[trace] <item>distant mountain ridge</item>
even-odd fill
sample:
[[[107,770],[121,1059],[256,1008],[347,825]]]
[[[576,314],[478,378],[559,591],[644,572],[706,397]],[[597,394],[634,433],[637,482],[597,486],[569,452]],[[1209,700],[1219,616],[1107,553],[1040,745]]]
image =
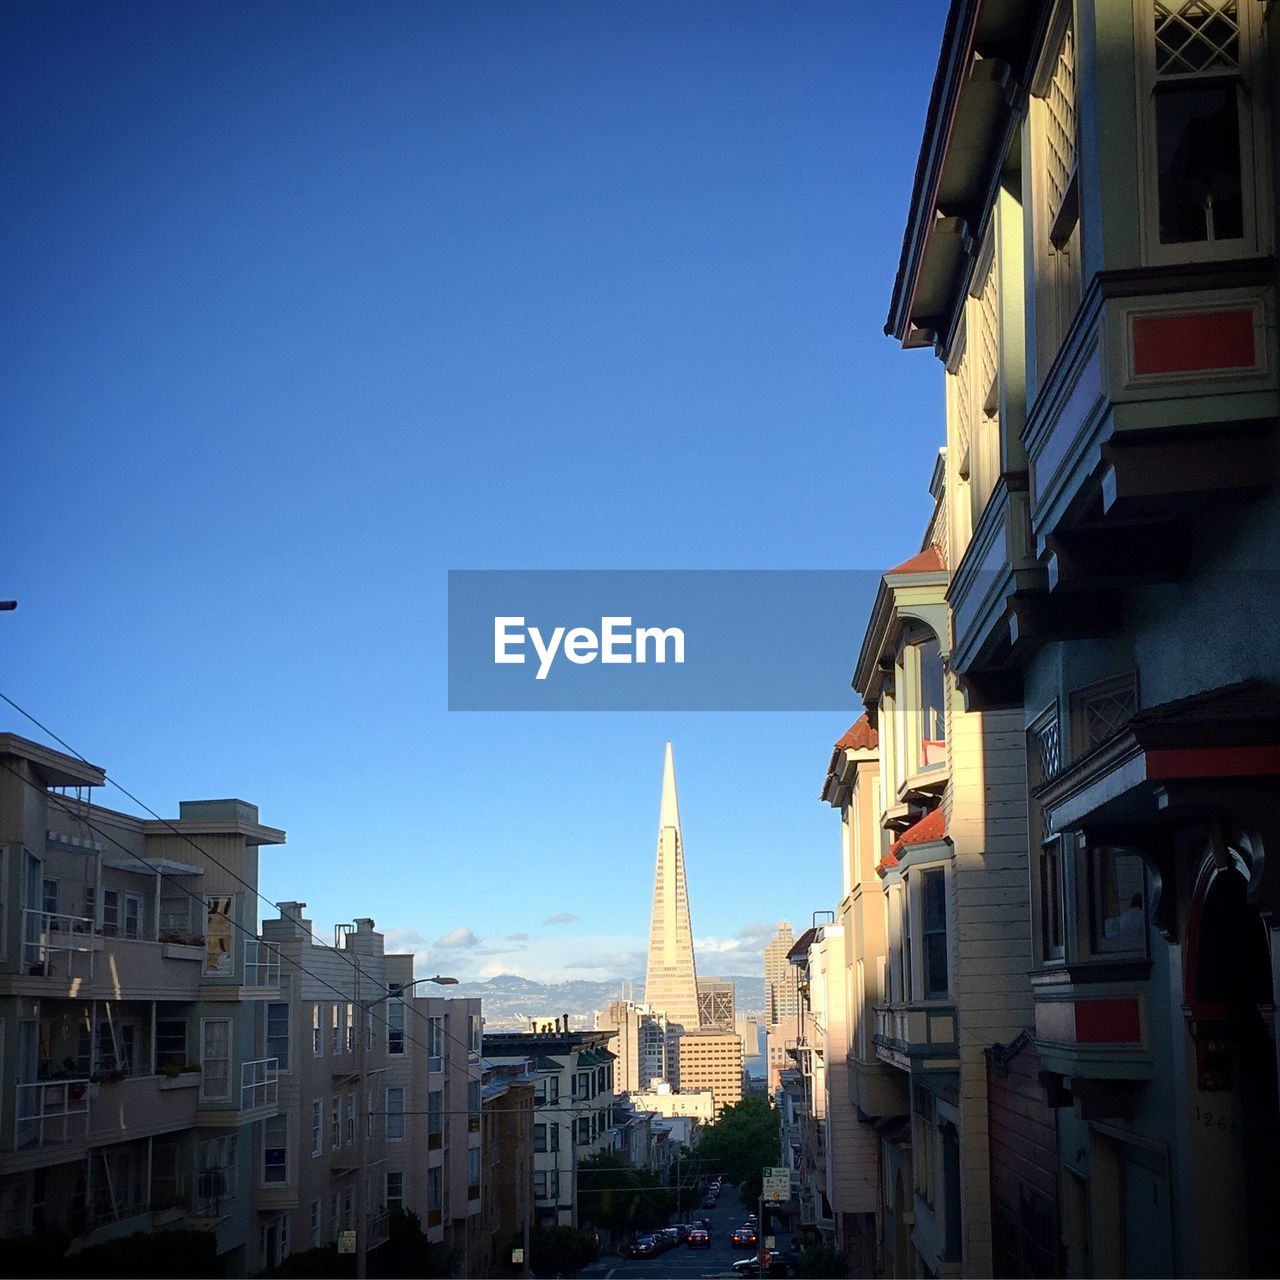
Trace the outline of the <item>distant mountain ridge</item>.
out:
[[[631,979],[618,978],[600,981],[575,979],[556,983],[543,983],[514,974],[501,974],[485,981],[463,982],[450,990],[452,996],[481,999],[485,1027],[490,1030],[526,1030],[532,1017],[541,1020],[568,1015],[574,1027],[589,1027],[594,1011],[606,1009],[611,1002],[628,996],[638,1002],[643,1000],[644,983],[642,977]],[[760,1012],[764,1003],[764,976],[717,975],[734,983],[739,1016]]]

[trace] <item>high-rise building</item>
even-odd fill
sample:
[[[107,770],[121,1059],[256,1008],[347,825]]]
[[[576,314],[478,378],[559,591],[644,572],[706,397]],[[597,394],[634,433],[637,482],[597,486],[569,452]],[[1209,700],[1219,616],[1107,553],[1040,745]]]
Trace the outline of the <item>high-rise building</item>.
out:
[[[733,1029],[735,1025],[735,987],[731,980],[713,977],[697,979],[700,1026],[705,1029]]]
[[[717,1118],[724,1108],[742,1100],[743,1044],[736,1031],[702,1030],[682,1034],[677,1041],[679,1090],[683,1094],[709,1090],[713,1093],[714,1109]]]
[[[610,1002],[607,1012],[597,1011],[594,1019],[595,1029],[617,1032],[612,1050],[616,1055],[616,1089],[618,1093],[629,1093],[648,1088],[654,1083],[668,1079],[667,1052],[667,1032],[665,1016],[644,1005],[625,1000]]]
[[[790,921],[781,921],[778,926],[774,939],[767,944],[764,955],[765,1015],[766,1026],[776,1026],[786,1018],[794,1018],[798,1011],[795,981],[787,956],[794,942],[792,927]]]
[[[697,984],[681,831],[671,745],[669,741],[666,746],[662,787],[657,855],[644,1001],[651,1007],[665,1014],[669,1025],[693,1031],[700,1026]]]

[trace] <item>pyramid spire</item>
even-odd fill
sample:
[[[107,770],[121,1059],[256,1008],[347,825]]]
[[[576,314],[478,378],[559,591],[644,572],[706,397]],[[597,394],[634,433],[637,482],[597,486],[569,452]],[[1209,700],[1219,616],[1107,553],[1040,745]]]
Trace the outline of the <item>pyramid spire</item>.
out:
[[[645,1002],[666,1015],[669,1021],[692,1031],[699,1027],[696,973],[672,748],[668,741],[665,751],[654,889],[646,978]]]

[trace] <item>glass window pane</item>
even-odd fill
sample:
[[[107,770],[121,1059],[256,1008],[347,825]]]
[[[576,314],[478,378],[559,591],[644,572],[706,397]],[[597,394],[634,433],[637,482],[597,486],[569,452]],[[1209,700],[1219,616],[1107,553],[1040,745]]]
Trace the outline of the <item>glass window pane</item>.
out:
[[[1158,85],[1155,98],[1159,179],[1159,218],[1161,243],[1177,243],[1231,239],[1243,236],[1243,208],[1237,86],[1176,83]]]

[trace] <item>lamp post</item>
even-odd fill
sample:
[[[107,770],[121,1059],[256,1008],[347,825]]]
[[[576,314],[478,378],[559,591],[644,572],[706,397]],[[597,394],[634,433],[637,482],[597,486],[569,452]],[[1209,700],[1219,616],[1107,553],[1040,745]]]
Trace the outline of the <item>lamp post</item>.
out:
[[[360,1001],[360,983],[361,971],[357,959],[355,979],[355,1006],[362,1013],[361,1022],[365,1024],[357,1031],[359,1095],[368,1108],[366,1060],[368,1034],[367,1015],[376,1006],[394,997],[401,998],[419,984],[428,982],[443,986],[458,985],[458,978],[437,975],[415,979],[395,993],[388,992],[374,1000]],[[358,1186],[356,1230],[356,1280],[364,1280],[367,1275],[368,1243],[368,1172],[366,1166],[366,1138],[372,1112],[368,1110],[357,1131],[357,1158]]]

